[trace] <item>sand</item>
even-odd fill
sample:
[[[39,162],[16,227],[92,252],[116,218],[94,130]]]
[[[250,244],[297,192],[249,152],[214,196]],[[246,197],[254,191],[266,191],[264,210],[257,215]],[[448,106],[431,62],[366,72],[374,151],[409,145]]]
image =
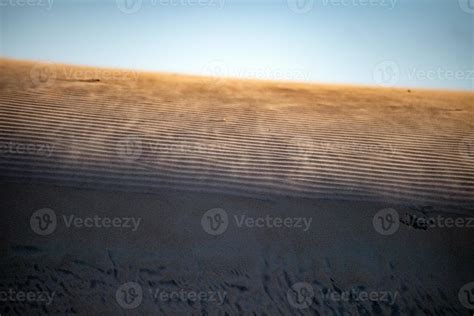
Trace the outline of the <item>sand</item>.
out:
[[[474,93],[289,83],[156,74],[0,60],[0,169],[2,192],[1,212],[2,288],[55,293],[51,304],[13,301],[0,302],[0,313],[161,314],[265,314],[402,314],[411,313],[452,314],[469,313],[458,297],[461,288],[474,280],[473,228],[426,227],[409,219],[442,216],[466,220],[474,214],[474,120]],[[396,294],[396,300],[352,301],[324,298],[319,290],[325,293],[342,293],[353,290]],[[384,237],[372,224],[375,213],[391,207],[400,215],[398,231]],[[227,229],[222,234],[210,235],[200,223],[208,210],[222,208],[229,217]],[[40,235],[29,222],[34,212],[46,208],[54,210],[58,227],[48,235]],[[157,289],[164,291],[223,294],[225,299],[174,300],[154,299],[150,294]],[[141,304],[128,310],[116,296],[122,283],[137,282],[143,291]],[[237,226],[243,215],[249,218],[290,218],[295,227],[273,227]],[[316,292],[308,306],[295,306],[288,294],[301,281]],[[122,227],[86,227],[83,221],[87,217],[118,218]],[[309,227],[296,227],[298,219],[312,220]],[[131,218],[141,220],[135,228]]]

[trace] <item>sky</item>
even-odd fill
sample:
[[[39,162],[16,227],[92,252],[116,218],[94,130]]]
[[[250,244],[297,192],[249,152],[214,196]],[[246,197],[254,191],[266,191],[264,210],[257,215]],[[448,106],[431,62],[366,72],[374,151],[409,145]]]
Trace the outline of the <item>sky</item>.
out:
[[[474,0],[184,0],[0,0],[0,55],[4,57],[83,65],[190,74],[293,81],[469,90],[474,91]]]

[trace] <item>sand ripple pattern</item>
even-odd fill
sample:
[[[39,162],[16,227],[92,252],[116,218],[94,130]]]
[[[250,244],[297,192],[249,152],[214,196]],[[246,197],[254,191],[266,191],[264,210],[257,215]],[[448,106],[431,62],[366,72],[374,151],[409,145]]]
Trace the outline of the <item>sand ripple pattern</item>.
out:
[[[0,65],[0,176],[6,181],[48,183],[90,188],[101,188],[145,192],[176,188],[207,192],[218,192],[249,196],[278,195],[312,198],[357,200],[412,201],[470,207],[474,204],[474,93],[384,89],[246,81],[218,80],[204,78],[141,73],[126,80],[116,76],[112,78],[83,78],[81,68],[56,65],[53,81],[41,82],[31,79],[36,64],[1,60]]]

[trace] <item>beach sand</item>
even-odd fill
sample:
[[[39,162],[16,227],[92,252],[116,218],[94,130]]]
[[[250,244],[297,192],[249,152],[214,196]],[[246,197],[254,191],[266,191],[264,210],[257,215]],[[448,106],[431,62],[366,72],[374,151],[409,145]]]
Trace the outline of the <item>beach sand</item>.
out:
[[[270,315],[417,314],[470,315],[460,289],[474,280],[474,227],[468,227],[469,218],[474,216],[474,93],[307,84],[195,77],[0,60],[0,124],[1,234],[0,309],[1,314],[154,314],[187,315],[263,314]],[[50,294],[50,304],[38,300],[2,299],[7,291]],[[458,227],[426,227],[413,219],[441,218],[463,221]],[[397,215],[394,231],[381,231],[377,220],[387,218],[387,212]],[[45,214],[57,216],[53,231],[40,228]],[[379,294],[371,299],[341,298],[342,293]],[[216,212],[227,217],[226,225],[212,230]],[[262,228],[241,218],[266,219]],[[117,227],[105,227],[103,219],[117,220]],[[297,286],[314,292],[300,298]],[[83,223],[86,218],[99,218],[90,228]],[[170,292],[189,296],[169,299]],[[136,294],[137,285],[142,292],[127,300],[126,294]]]

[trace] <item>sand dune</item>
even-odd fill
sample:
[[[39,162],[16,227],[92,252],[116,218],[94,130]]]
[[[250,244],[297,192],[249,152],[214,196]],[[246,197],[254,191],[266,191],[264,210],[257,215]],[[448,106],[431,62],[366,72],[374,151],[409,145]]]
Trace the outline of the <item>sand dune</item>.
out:
[[[14,180],[22,178],[76,185],[113,186],[147,192],[166,187],[250,195],[275,194],[313,198],[329,198],[437,203],[466,206],[473,204],[474,168],[470,147],[472,143],[474,94],[449,92],[366,88],[231,80],[122,72],[108,78],[106,72],[56,65],[51,67],[54,78],[36,80],[33,64],[3,60],[1,82],[1,134],[3,142],[46,144],[54,147],[49,155],[3,155],[1,174]]]
[[[0,216],[0,281],[0,300],[7,289],[55,294],[51,303],[0,301],[1,314],[202,315],[346,315],[467,314],[467,310],[459,298],[461,288],[474,280],[473,228],[427,228],[410,220],[417,217],[444,216],[465,219],[474,214],[474,93],[302,84],[156,74],[0,60],[0,184],[3,195]],[[311,219],[310,229],[238,227],[238,216]],[[138,229],[73,226],[67,226],[69,217],[140,218]],[[383,237],[374,228],[374,214],[391,207],[400,215],[398,232]],[[398,295],[391,301],[325,299],[320,293],[343,293],[355,290],[359,292],[387,292]],[[229,218],[227,230],[217,236],[207,232],[203,222],[208,210],[223,208]],[[151,291],[157,291],[225,294],[223,301],[154,298]],[[34,229],[35,212],[45,208],[53,210],[58,224],[46,235]],[[143,292],[137,307],[118,298],[127,282],[136,282]],[[297,284],[308,286],[316,293],[308,306],[300,306],[291,300]]]

